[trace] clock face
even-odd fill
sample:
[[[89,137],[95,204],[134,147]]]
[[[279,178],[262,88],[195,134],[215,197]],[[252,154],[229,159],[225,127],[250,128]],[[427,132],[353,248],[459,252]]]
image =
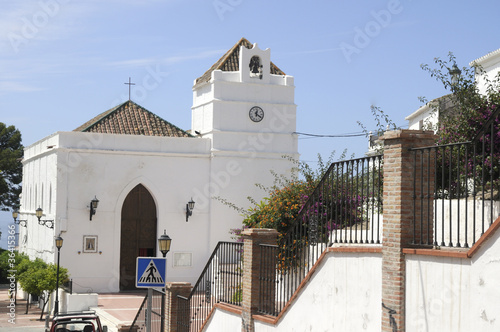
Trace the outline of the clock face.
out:
[[[255,122],[260,122],[264,117],[264,113],[263,109],[257,106],[255,106],[250,109],[249,114],[250,119]]]

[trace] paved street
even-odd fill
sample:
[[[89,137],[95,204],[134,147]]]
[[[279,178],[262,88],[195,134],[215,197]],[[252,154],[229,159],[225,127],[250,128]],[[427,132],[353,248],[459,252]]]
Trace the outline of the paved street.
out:
[[[0,327],[0,332],[43,332],[45,328],[41,327],[18,327],[14,326],[12,327]]]
[[[39,320],[41,311],[37,306],[33,305],[28,308],[28,314],[25,314],[26,310],[26,300],[18,299],[16,305],[10,308],[10,302],[8,294],[8,289],[7,285],[0,285],[0,332],[37,332],[44,331],[45,322]],[[12,320],[11,313],[16,318]]]

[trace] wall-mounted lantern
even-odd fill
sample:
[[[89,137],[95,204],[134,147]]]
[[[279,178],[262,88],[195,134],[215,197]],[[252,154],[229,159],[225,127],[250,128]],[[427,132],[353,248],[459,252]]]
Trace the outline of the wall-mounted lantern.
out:
[[[54,228],[54,220],[43,220],[41,219],[43,215],[43,211],[40,206],[35,212],[36,216],[38,219],[39,226],[40,225],[44,225],[49,228],[52,229]]]
[[[95,195],[94,199],[91,200],[90,205],[90,220],[92,220],[92,216],[95,215],[97,207],[98,207],[99,201]]]
[[[187,222],[189,217],[192,215],[192,212],[194,208],[195,203],[192,198],[191,199],[186,205],[186,222]]]
[[[12,212],[12,214],[14,221],[15,224],[18,224],[23,227],[27,227],[27,220],[18,220],[17,218],[19,214],[20,213],[16,210]]]

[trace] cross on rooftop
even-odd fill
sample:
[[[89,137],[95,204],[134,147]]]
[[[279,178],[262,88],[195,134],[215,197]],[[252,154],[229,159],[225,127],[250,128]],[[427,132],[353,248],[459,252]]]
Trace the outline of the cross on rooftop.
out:
[[[123,83],[129,85],[129,100],[131,100],[131,85],[135,85],[135,83],[131,83],[131,79],[129,76],[129,82],[127,83]]]

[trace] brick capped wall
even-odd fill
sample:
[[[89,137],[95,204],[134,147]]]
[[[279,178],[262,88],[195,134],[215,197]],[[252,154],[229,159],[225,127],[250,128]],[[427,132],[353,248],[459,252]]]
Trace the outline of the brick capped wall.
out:
[[[191,294],[192,286],[189,282],[167,282],[165,288],[166,298],[165,302],[166,306],[165,319],[165,331],[174,332],[183,331],[184,329],[176,323],[180,320],[186,325],[189,324],[190,314],[189,308],[180,308],[179,303],[177,296],[178,295],[185,297],[187,297]]]
[[[415,234],[412,222],[413,215],[414,194],[419,198],[420,182],[415,186],[418,192],[414,193],[414,177],[413,179],[415,156],[408,150],[412,148],[430,146],[434,145],[434,133],[427,131],[399,130],[385,133],[382,139],[384,143],[384,174],[383,197],[384,220],[382,258],[382,331],[405,331],[405,282],[406,270],[405,259],[402,249],[409,246],[416,237],[420,238],[423,234]],[[426,181],[432,174],[424,171],[423,175],[419,173],[417,178]],[[433,230],[425,228],[422,232],[428,233]],[[420,219],[419,211],[415,216],[416,221]],[[417,164],[421,159],[417,159]],[[423,190],[427,192],[427,187]]]
[[[259,297],[261,293],[259,278],[261,266],[261,251],[260,244],[271,244],[275,246],[278,233],[275,229],[246,229],[241,234],[244,241],[243,253],[242,308],[242,332],[254,332],[254,323],[252,314],[256,312],[257,307],[260,301]]]

